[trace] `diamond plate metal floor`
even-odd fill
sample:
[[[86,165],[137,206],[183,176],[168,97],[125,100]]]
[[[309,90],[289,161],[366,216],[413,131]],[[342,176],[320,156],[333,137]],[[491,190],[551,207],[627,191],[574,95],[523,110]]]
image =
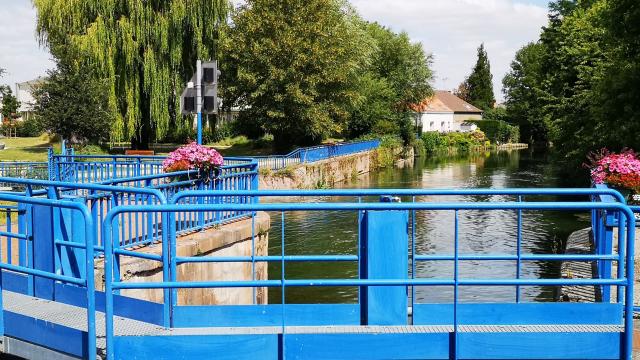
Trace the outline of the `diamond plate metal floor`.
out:
[[[41,299],[11,292],[3,291],[4,310],[12,312],[83,331],[87,330],[87,314],[84,308]],[[153,324],[121,317],[115,317],[114,324],[115,336],[156,336],[201,335],[240,335],[263,334],[281,334],[283,330],[281,326],[261,327],[232,327],[184,328],[167,329]],[[348,333],[363,334],[431,333],[447,333],[455,331],[453,326],[443,325],[418,325],[414,326],[289,326],[283,331],[288,334]],[[622,332],[624,327],[613,325],[462,325],[458,327],[458,332],[477,333],[530,333],[534,332],[563,333]],[[96,325],[98,353],[102,353],[105,347],[105,314],[99,311],[96,315]]]

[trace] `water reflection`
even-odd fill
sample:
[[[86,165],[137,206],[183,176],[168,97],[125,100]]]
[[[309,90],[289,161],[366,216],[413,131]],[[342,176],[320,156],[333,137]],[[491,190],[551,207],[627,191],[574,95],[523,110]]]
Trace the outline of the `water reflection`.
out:
[[[559,186],[560,180],[555,178],[545,153],[523,150],[507,152],[474,154],[455,158],[431,157],[417,160],[414,168],[388,169],[362,177],[357,182],[342,186],[346,188],[511,188],[533,187],[546,188]],[[357,218],[355,213],[335,212],[301,212],[285,213],[285,241],[286,255],[330,254],[357,254]],[[517,211],[459,211],[460,254],[516,254]],[[588,216],[565,212],[550,211],[546,212],[522,212],[522,253],[555,254],[571,232],[588,226]],[[419,255],[453,255],[454,211],[421,211],[416,214],[416,248]],[[353,263],[288,263],[286,267],[286,277],[292,279],[335,278],[357,278],[357,265]],[[357,302],[357,288],[288,288],[286,292],[286,300],[291,303],[344,302]],[[460,276],[466,278],[507,278],[516,276],[516,266],[514,261],[468,262],[460,264]],[[464,287],[459,294],[462,301],[514,301],[516,291],[514,287]],[[547,262],[522,262],[521,278],[556,278],[559,273],[559,264]],[[453,262],[417,262],[416,273],[418,277],[437,278],[453,278]],[[416,288],[416,300],[420,302],[450,302],[453,296],[452,288],[422,288]],[[516,200],[508,196],[456,196],[438,197],[429,196],[416,199],[421,202],[448,201],[480,202]],[[520,294],[522,301],[547,301],[553,298],[553,287],[521,287]],[[270,232],[270,254],[279,254],[281,250],[282,221],[280,213],[272,213],[272,228]],[[307,202],[344,201],[346,198],[297,198],[286,201]],[[269,275],[274,279],[280,278],[281,270],[279,264],[270,264]],[[271,303],[281,302],[281,289],[271,289],[269,297]],[[555,197],[539,197],[535,200],[553,201]]]

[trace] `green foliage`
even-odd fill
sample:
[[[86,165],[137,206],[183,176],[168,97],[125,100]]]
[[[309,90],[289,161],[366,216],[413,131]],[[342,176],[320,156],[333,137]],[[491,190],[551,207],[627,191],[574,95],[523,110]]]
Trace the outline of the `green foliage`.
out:
[[[232,13],[232,23],[224,29],[225,37],[221,45],[224,67],[221,81],[225,86],[224,96],[229,106],[236,105],[244,109],[239,121],[245,124],[252,122],[265,131],[273,134],[277,148],[284,149],[297,144],[302,145],[317,144],[325,137],[343,131],[349,114],[349,110],[355,100],[354,81],[364,68],[373,46],[360,25],[360,21],[347,4],[337,0],[249,0]],[[262,135],[254,128],[251,137]]]
[[[228,138],[231,138],[237,135],[234,131],[234,126],[230,123],[226,123],[214,129],[207,128],[203,133],[203,143],[216,143],[224,140]]]
[[[110,127],[114,120],[115,116],[110,107],[107,94],[109,87],[108,81],[98,81],[89,68],[78,68],[58,60],[56,69],[49,71],[48,80],[34,90],[33,95],[36,101],[34,109],[39,128],[58,135],[74,144],[98,143],[108,141]]]
[[[433,75],[431,68],[432,56],[426,54],[420,43],[412,43],[405,32],[397,33],[376,23],[365,23],[366,34],[373,39],[374,48],[367,71],[360,75],[356,82],[356,91],[358,96],[351,112],[346,135],[350,138],[355,138],[371,132],[378,134],[398,134],[404,139],[406,144],[410,144],[415,136],[409,134],[412,121],[407,120],[410,105],[422,102],[426,98],[432,95],[433,91],[429,83]]]
[[[366,73],[358,79],[356,86],[358,97],[351,111],[350,118],[348,122],[346,134],[348,138],[356,138],[372,132],[382,134],[397,132],[397,125],[395,124],[396,114],[393,107],[394,103],[395,95],[386,79],[380,78],[371,73]]]
[[[640,148],[640,84],[639,46],[640,24],[640,3],[632,0],[583,0],[579,1],[559,0],[551,3],[548,24],[543,30],[539,41],[528,45],[519,51],[513,64],[511,71],[503,81],[506,91],[508,115],[512,121],[521,125],[524,140],[530,142],[550,140],[558,151],[559,160],[567,162],[566,169],[578,170],[585,157],[590,151],[604,147],[614,150],[619,150],[625,147]]]
[[[421,139],[427,153],[431,154],[444,151],[455,151],[466,152],[472,150],[473,148],[486,146],[486,139],[485,134],[481,131],[477,131],[473,132],[451,132],[447,133],[431,132],[426,132],[422,134]]]
[[[44,130],[43,130],[42,126],[36,117],[30,117],[20,122],[14,122],[16,129],[16,135],[19,137],[36,137],[42,134]]]
[[[459,88],[457,95],[462,97],[464,100],[485,111],[493,108],[495,101],[493,90],[492,76],[488,56],[483,44],[478,49],[478,59],[470,75]]]
[[[447,145],[446,139],[438,132],[424,132],[421,137],[421,139],[424,145],[426,152],[430,154],[445,149]]]
[[[15,96],[14,96],[10,87],[6,85],[2,85],[0,88],[0,94],[2,98],[2,110],[1,108],[0,113],[2,116],[2,120],[5,118],[10,119],[14,119],[17,115],[17,111],[20,107],[20,103]]]
[[[117,115],[111,123],[111,134],[114,141],[128,140],[133,137],[135,147],[146,148],[152,138],[163,138],[170,130],[172,122],[179,126],[190,127],[190,122],[179,115],[179,95],[187,79],[193,75],[196,59],[214,59],[218,33],[218,23],[225,21],[229,2],[225,0],[183,0],[161,1],[131,0],[95,1],[33,0],[37,13],[37,29],[41,42],[47,44],[55,57],[60,58],[60,52],[69,52],[80,65],[97,66],[97,78],[106,79],[109,111]]]
[[[493,143],[498,143],[502,144],[507,143],[518,143],[520,140],[520,132],[519,127],[510,124],[498,118],[499,119],[491,119],[476,121],[468,121],[475,123],[481,131],[485,133],[487,138]]]
[[[549,119],[544,112],[545,101],[544,78],[542,64],[545,53],[545,47],[541,42],[528,44],[517,52],[515,60],[512,62],[510,71],[503,80],[504,91],[507,108],[505,118],[496,120],[507,120],[519,126],[522,134],[523,141],[530,143],[548,143],[549,137]]]

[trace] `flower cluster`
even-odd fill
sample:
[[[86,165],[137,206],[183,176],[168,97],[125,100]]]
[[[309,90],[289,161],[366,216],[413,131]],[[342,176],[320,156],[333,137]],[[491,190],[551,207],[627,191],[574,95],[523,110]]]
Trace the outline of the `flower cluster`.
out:
[[[599,184],[606,183],[613,186],[629,189],[637,193],[640,191],[640,160],[632,150],[625,150],[618,154],[609,152],[605,149],[598,153],[591,155],[591,162],[589,166],[593,183]]]
[[[181,147],[170,153],[167,158],[163,161],[163,170],[166,172],[171,172],[191,170],[199,170],[208,172],[223,165],[223,157],[214,149],[193,142]]]

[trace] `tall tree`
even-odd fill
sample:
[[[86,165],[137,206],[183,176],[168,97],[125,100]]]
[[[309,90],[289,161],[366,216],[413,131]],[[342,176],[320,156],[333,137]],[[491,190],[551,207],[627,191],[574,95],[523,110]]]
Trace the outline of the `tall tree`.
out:
[[[37,31],[42,42],[49,45],[54,56],[61,51],[69,51],[83,63],[97,66],[96,76],[109,80],[109,107],[117,115],[110,131],[114,140],[132,139],[132,145],[137,148],[146,148],[151,140],[166,135],[172,121],[182,122],[183,126],[192,126],[179,115],[179,95],[183,86],[194,71],[196,59],[211,59],[215,57],[218,25],[226,19],[228,0],[181,0],[163,1],[129,0],[95,1],[33,0],[37,11]]]
[[[512,63],[510,71],[503,79],[503,91],[505,96],[507,111],[506,117],[508,121],[519,125],[522,140],[531,143],[547,143],[549,135],[548,119],[544,112],[545,101],[544,74],[542,64],[545,48],[543,44],[538,42],[528,44],[518,51],[515,59]]]
[[[488,110],[494,107],[495,102],[495,98],[493,90],[492,76],[488,56],[483,43],[477,50],[478,56],[477,61],[471,73],[465,81],[463,86],[467,91],[467,96],[464,100],[483,110]]]
[[[420,103],[433,93],[430,83],[432,76],[431,65],[432,57],[425,52],[420,43],[412,43],[406,32],[397,33],[376,23],[365,23],[367,34],[373,39],[374,45],[369,68],[359,76],[357,90],[358,100],[349,120],[348,133],[349,137],[356,137],[373,131],[382,132],[395,129],[398,133],[405,124],[406,114],[410,109],[410,105]]]
[[[0,95],[2,95],[2,108],[0,112],[3,119],[0,120],[7,119],[12,120],[16,115],[19,108],[21,104],[13,93],[10,87],[6,85],[2,85],[0,88]]]
[[[93,74],[91,68],[79,68],[63,60],[58,60],[56,68],[48,72],[48,79],[41,85],[35,89],[33,94],[36,101],[35,108],[36,119],[42,129],[58,135],[74,144],[98,143],[108,141],[110,127],[116,115],[110,110],[108,98],[109,82],[98,78]]]
[[[242,107],[239,123],[259,128],[272,134],[278,149],[283,150],[295,145],[304,145],[317,143],[327,136],[340,131],[344,128],[355,96],[354,85],[359,73],[364,69],[372,46],[354,13],[345,2],[337,0],[248,0],[234,12],[221,48],[225,68],[222,79],[228,106],[234,105]],[[251,135],[257,135],[261,131],[250,131]]]
[[[619,149],[625,147],[630,147],[640,152],[640,96],[640,34],[640,2],[631,0],[610,0],[603,14],[603,25],[606,31],[606,39],[610,54],[610,61],[604,73],[597,89],[598,95],[596,102],[602,105],[595,109],[602,124],[607,130],[603,135],[606,139],[606,145],[613,149]]]

